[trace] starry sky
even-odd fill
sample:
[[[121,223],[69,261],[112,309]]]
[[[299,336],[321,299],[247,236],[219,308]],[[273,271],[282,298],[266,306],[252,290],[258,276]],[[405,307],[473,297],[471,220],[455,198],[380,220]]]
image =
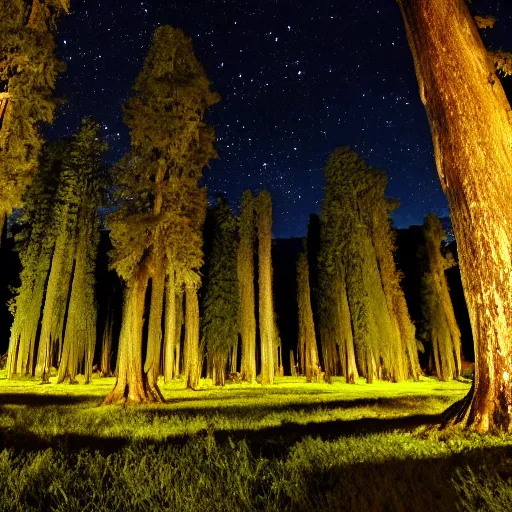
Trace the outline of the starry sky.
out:
[[[89,114],[102,124],[111,149],[107,158],[112,164],[129,149],[129,134],[122,121],[121,104],[132,94],[131,87],[141,68],[154,29],[162,23],[180,28],[192,39],[197,56],[222,100],[209,111],[207,121],[216,128],[218,157],[205,172],[205,183],[212,195],[221,191],[236,206],[244,189],[271,191],[274,204],[274,237],[305,236],[309,214],[320,210],[324,183],[323,170],[329,154],[338,146],[350,146],[370,164],[386,171],[389,177],[388,195],[401,199],[401,207],[393,214],[397,228],[419,223],[430,210],[442,216],[447,215],[447,204],[437,179],[428,124],[419,96],[411,57],[398,7],[394,0],[369,0],[341,1],[313,0],[72,0],[72,12],[59,23],[58,54],[67,64],[67,72],[58,79],[57,94],[67,100],[49,133],[51,138],[75,133],[81,118]],[[498,17],[496,27],[483,35],[487,46],[512,50],[512,2],[508,0],[472,0],[471,9],[477,14],[489,14]]]

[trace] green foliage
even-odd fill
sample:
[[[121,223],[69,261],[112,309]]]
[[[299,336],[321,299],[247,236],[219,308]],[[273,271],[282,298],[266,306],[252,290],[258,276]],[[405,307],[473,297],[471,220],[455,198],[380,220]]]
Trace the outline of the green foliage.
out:
[[[237,221],[224,198],[219,198],[216,204],[208,210],[205,226],[205,256],[206,260],[202,292],[202,337],[209,358],[220,359],[218,371],[224,373],[229,350],[236,346],[238,342],[239,290],[237,271],[238,231]]]
[[[33,0],[29,2],[21,0],[6,0],[1,4],[0,31],[0,93],[6,94],[7,106],[3,117],[0,121],[0,188],[2,192],[0,199],[0,216],[11,213],[12,208],[19,206],[21,197],[37,169],[38,155],[42,145],[42,139],[39,131],[40,123],[52,123],[56,103],[52,96],[57,75],[64,70],[64,65],[54,57],[55,44],[54,39],[55,20],[64,11],[68,9],[68,0]]]
[[[34,352],[41,311],[43,326],[38,346],[62,341],[66,314],[69,326],[75,322],[90,323],[88,339],[95,338],[94,276],[98,238],[98,208],[101,204],[106,178],[105,170],[101,160],[107,145],[100,139],[100,126],[89,119],[85,119],[78,134],[69,142],[59,142],[48,146],[41,159],[41,169],[25,197],[26,208],[23,220],[25,226],[19,237],[20,256],[22,263],[21,285],[14,303],[14,323],[12,328],[9,365],[11,374],[31,374],[33,370]],[[73,302],[67,305],[72,288],[88,297],[77,305]],[[84,334],[75,332],[69,327],[68,332],[74,343],[85,343]]]

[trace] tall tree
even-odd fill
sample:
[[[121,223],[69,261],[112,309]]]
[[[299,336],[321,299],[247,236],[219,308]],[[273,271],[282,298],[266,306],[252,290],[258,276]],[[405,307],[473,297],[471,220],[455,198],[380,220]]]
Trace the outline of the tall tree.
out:
[[[50,151],[50,160],[42,162],[41,179],[37,178],[26,197],[35,203],[27,209],[28,220],[32,222],[28,244],[22,251],[23,270],[20,289],[15,304],[15,318],[12,330],[10,352],[9,375],[24,374],[34,374],[47,382],[52,365],[58,362],[62,353],[65,330],[68,340],[65,347],[62,380],[67,376],[73,381],[81,363],[86,360],[86,373],[90,379],[96,332],[96,310],[94,294],[94,274],[98,236],[98,208],[101,202],[104,171],[101,159],[106,147],[99,134],[99,126],[89,119],[85,119],[79,132],[67,146],[61,144],[54,146],[59,152]],[[34,373],[33,365],[37,346],[37,359]],[[34,213],[34,208],[40,207],[39,213]],[[51,199],[46,195],[53,190]]]
[[[307,381],[310,382],[317,379],[319,370],[319,361],[312,307],[311,306],[311,295],[309,275],[309,268],[307,250],[305,243],[304,251],[300,253],[297,263],[297,286],[299,326],[299,335],[298,350],[300,365],[303,372],[306,376]]]
[[[441,380],[448,380],[458,377],[461,371],[461,341],[460,331],[455,316],[445,273],[448,266],[446,261],[441,252],[441,243],[446,237],[441,223],[435,214],[429,214],[425,219],[423,230],[425,241],[425,272],[422,278],[422,314],[423,318],[422,327],[424,337],[429,346],[431,356],[430,367],[433,373]]]
[[[209,366],[212,370],[212,377],[215,385],[224,385],[225,381],[226,367],[230,353],[234,353],[238,343],[239,291],[237,271],[238,232],[236,219],[232,213],[227,203],[223,198],[219,198],[216,204],[208,210],[205,226],[205,263],[203,284],[202,331],[203,342],[206,347]]]
[[[256,379],[256,329],[254,275],[254,257],[255,223],[254,200],[250,191],[245,191],[242,198],[242,209],[239,224],[239,238],[240,238],[237,261],[237,265],[240,297],[240,317],[239,322],[242,347],[241,370],[241,378],[245,381],[253,383]]]
[[[74,237],[74,246],[72,254],[72,266],[70,290],[66,297],[67,311],[61,358],[59,364],[58,383],[68,378],[73,383],[83,361],[86,384],[91,380],[96,338],[96,330],[97,308],[95,296],[95,274],[99,237],[99,208],[102,204],[104,188],[107,184],[102,157],[108,146],[100,138],[100,126],[89,119],[85,119],[82,124],[82,128],[71,145],[69,161],[61,176],[66,178],[68,169],[77,174],[77,200],[76,215],[77,219]],[[42,327],[45,325],[45,317],[43,313]],[[52,273],[47,287],[50,289]],[[45,341],[41,338],[40,343]]]
[[[448,199],[457,242],[462,279],[475,342],[475,378],[473,387],[467,398],[449,412],[455,414],[454,420],[482,432],[498,429],[512,431],[512,389],[510,385],[512,370],[512,274],[512,202],[509,197],[512,186],[512,128],[509,103],[479,35],[476,25],[464,0],[398,0],[405,23],[408,41],[413,55],[420,92],[430,123],[439,178]]]
[[[202,264],[202,228],[206,207],[205,191],[197,186],[203,169],[216,154],[213,147],[214,130],[203,122],[206,109],[218,101],[217,95],[211,91],[204,70],[194,55],[191,40],[179,30],[163,25],[156,30],[144,66],[135,83],[135,96],[129,100],[125,108],[125,120],[130,130],[132,148],[120,166],[119,183],[120,210],[110,217],[114,247],[113,266],[127,284],[121,331],[116,385],[103,403],[155,401],[163,399],[157,384],[162,352],[162,315],[166,326],[164,355],[174,349],[173,328],[176,324],[171,294],[181,287],[186,287],[186,353],[190,360],[185,362],[189,386],[196,387],[199,361],[198,350],[199,338],[197,292],[200,282],[199,271]],[[148,280],[151,280],[151,289],[146,358],[142,367],[143,321]],[[168,294],[164,316],[166,287]]]
[[[54,114],[55,101],[52,96],[57,76],[64,68],[63,64],[55,58],[55,45],[54,36],[56,19],[63,12],[68,12],[69,0],[6,0],[1,5],[2,14],[0,21],[0,109],[0,191],[0,231],[5,218],[15,207],[19,206],[21,197],[37,169],[38,163],[38,155],[42,145],[42,140],[39,129],[41,123],[52,123]]]
[[[275,369],[275,355],[277,347],[277,335],[274,314],[272,280],[272,259],[271,254],[272,232],[272,205],[271,196],[267,191],[263,191],[256,199],[258,245],[259,319],[259,323],[261,358],[261,372],[263,384],[273,384]]]

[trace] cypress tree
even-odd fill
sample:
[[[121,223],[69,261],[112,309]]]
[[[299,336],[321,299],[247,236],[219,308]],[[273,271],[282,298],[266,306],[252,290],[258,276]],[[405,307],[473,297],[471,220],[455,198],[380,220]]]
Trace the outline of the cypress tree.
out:
[[[55,101],[52,96],[57,76],[64,68],[63,64],[54,57],[55,45],[54,36],[56,19],[63,12],[67,12],[69,5],[67,0],[7,0],[2,3],[2,15],[0,19],[0,107],[0,189],[2,193],[0,197],[0,233],[5,216],[20,204],[20,200],[38,167],[38,155],[42,145],[42,138],[39,131],[39,123],[51,123],[54,117]]]
[[[209,209],[205,226],[205,238],[209,243],[205,245],[205,262],[203,289],[203,300],[202,333],[203,343],[206,347],[209,366],[212,370],[213,381],[215,385],[224,385],[228,357],[234,358],[236,363],[236,349],[238,342],[239,293],[237,270],[237,253],[238,249],[237,232],[237,222],[224,198],[219,198],[217,204]]]
[[[169,355],[176,345],[173,339],[174,311],[169,294],[178,288],[186,288],[186,351],[185,369],[188,385],[195,387],[198,383],[199,341],[197,290],[200,284],[199,270],[202,264],[202,229],[206,207],[205,191],[196,185],[204,167],[216,154],[213,148],[214,132],[203,120],[206,110],[218,100],[218,96],[210,91],[210,84],[201,65],[194,56],[191,41],[179,30],[164,25],[156,30],[144,66],[135,83],[135,96],[129,100],[125,108],[125,120],[130,130],[132,148],[121,164],[119,177],[121,209],[110,217],[114,247],[112,254],[114,267],[127,284],[121,333],[118,378],[114,388],[104,403],[163,400],[157,384],[161,365],[162,339],[165,338],[164,354]],[[151,291],[146,360],[142,369],[142,332],[146,290],[151,278]],[[163,314],[169,331],[163,334],[161,328]],[[167,305],[165,309],[165,288],[168,292]],[[171,373],[168,366],[166,373],[168,379]]]
[[[461,369],[461,347],[460,332],[455,316],[445,273],[447,263],[441,252],[441,243],[446,237],[441,223],[435,214],[428,214],[425,219],[423,230],[425,241],[425,272],[422,278],[422,295],[423,337],[431,352],[430,369],[440,380],[450,380],[459,376]]]
[[[241,370],[241,377],[243,381],[252,382],[256,381],[256,329],[255,306],[254,273],[254,257],[255,223],[254,200],[250,191],[245,191],[242,198],[242,209],[239,224],[239,236],[240,240],[237,261],[237,266],[240,296],[240,331],[242,347]]]
[[[261,364],[262,384],[272,384],[274,379],[276,352],[278,344],[273,305],[271,244],[272,240],[272,204],[270,195],[267,191],[263,191],[256,200],[258,247],[258,271],[259,293],[259,322],[261,357]]]
[[[303,252],[299,255],[297,263],[297,288],[299,319],[299,333],[298,352],[300,364],[303,372],[306,376],[307,381],[310,382],[317,379],[319,371],[319,362],[318,353],[311,301],[311,294],[309,278],[309,267],[306,243]]]

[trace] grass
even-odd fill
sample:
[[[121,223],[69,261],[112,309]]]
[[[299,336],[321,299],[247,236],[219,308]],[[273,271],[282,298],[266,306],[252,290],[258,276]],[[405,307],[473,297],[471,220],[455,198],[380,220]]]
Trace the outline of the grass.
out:
[[[444,383],[428,378],[401,384],[378,382],[369,386],[362,380],[351,386],[336,378],[333,384],[306,384],[303,379],[279,378],[274,386],[234,385],[214,389],[204,380],[202,389],[195,392],[184,390],[182,381],[161,386],[168,403],[134,407],[96,407],[114,384],[114,379],[94,379],[90,385],[41,385],[28,381],[8,381],[0,376],[0,510],[177,510],[182,511],[237,510],[511,510],[512,440],[506,436],[483,436],[436,430],[442,410],[466,394],[470,385],[459,381]]]

